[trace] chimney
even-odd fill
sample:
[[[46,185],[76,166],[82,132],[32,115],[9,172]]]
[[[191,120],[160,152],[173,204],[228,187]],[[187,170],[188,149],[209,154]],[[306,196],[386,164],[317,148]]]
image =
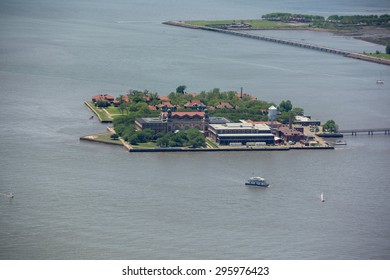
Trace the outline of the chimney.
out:
[[[243,96],[243,87],[241,87],[240,97],[242,100]]]
[[[291,131],[292,127],[292,116],[290,113],[289,118],[289,128]]]

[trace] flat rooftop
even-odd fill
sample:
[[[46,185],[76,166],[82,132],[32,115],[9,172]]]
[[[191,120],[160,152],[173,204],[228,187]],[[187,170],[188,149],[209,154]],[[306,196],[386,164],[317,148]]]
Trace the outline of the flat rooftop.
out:
[[[158,117],[151,117],[147,118],[136,118],[135,121],[138,121],[140,123],[163,123],[163,121]]]
[[[271,133],[252,133],[250,134],[221,134],[217,136],[219,137],[273,137],[275,136]]]
[[[216,130],[242,130],[255,129],[264,131],[265,130],[270,130],[270,128],[268,125],[264,124],[259,124],[243,123],[239,122],[241,123],[236,123],[216,124],[210,124],[209,126]]]

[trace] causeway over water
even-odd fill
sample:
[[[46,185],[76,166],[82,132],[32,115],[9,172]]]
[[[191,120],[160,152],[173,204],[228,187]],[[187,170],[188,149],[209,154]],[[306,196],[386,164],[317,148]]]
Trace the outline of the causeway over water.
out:
[[[163,23],[165,24],[188,28],[205,30],[228,34],[238,36],[259,40],[267,41],[277,43],[283,44],[315,50],[325,52],[341,55],[352,58],[367,61],[386,65],[390,65],[390,61],[384,59],[373,57],[366,55],[343,50],[328,47],[307,43],[290,40],[275,38],[267,36],[244,33],[236,30],[215,28],[211,27],[196,26],[180,21],[168,21]]]

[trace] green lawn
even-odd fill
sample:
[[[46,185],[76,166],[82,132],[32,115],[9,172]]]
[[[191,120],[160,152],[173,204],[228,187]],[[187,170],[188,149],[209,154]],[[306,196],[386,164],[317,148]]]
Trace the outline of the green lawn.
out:
[[[390,60],[390,54],[366,54],[366,55],[379,58]]]
[[[119,144],[121,145],[122,143],[118,140],[114,140],[110,138],[112,137],[109,137],[113,134],[111,132],[107,132],[107,133],[95,135],[94,136],[96,140],[99,140],[107,142],[114,143],[119,145]]]
[[[286,23],[273,21],[261,20],[243,20],[243,23],[250,24],[252,29],[253,28],[263,28],[267,29],[282,28],[300,28],[296,26]],[[217,20],[213,21],[187,21],[186,23],[198,26],[202,26],[215,27],[227,24],[230,24],[234,22],[237,23],[241,23],[242,20]],[[302,26],[305,27],[307,26]]]
[[[152,149],[157,147],[156,143],[154,142],[149,142],[145,143],[140,143],[137,145],[133,145],[131,146],[135,149]]]
[[[113,106],[110,106],[105,108],[111,115],[122,115],[127,113],[123,110],[123,113],[120,111],[118,107]]]
[[[213,148],[218,148],[218,145],[214,142],[206,138],[206,140],[207,144],[211,146]]]

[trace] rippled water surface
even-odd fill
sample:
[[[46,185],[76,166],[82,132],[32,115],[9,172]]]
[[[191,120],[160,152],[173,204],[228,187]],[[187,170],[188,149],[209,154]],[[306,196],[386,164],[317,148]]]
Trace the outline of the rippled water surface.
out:
[[[333,119],[343,128],[390,127],[390,67],[314,51],[213,33],[161,25],[162,21],[173,19],[255,18],[269,12],[280,11],[321,14],[390,13],[389,1],[238,1],[232,0],[204,1],[61,1],[20,1],[0,2],[0,92],[2,103],[0,114],[0,193],[15,193],[14,200],[0,195],[0,259],[390,259],[389,189],[390,139],[388,135],[346,137],[347,146],[331,151],[303,151],[240,153],[183,153],[129,154],[123,148],[80,142],[78,136],[104,131],[106,126],[88,118],[91,114],[82,103],[96,93],[106,92],[118,95],[130,89],[148,89],[165,95],[184,83],[192,93],[219,87],[222,91],[243,89],[261,99],[278,103],[287,99],[313,117],[323,120]],[[326,33],[287,33],[279,31],[271,35],[293,37],[353,51],[371,51],[384,47]],[[247,188],[242,183],[253,174],[264,176],[272,185],[267,189]],[[382,86],[374,83],[380,76],[386,82]],[[325,194],[326,203],[320,203],[320,192]]]

